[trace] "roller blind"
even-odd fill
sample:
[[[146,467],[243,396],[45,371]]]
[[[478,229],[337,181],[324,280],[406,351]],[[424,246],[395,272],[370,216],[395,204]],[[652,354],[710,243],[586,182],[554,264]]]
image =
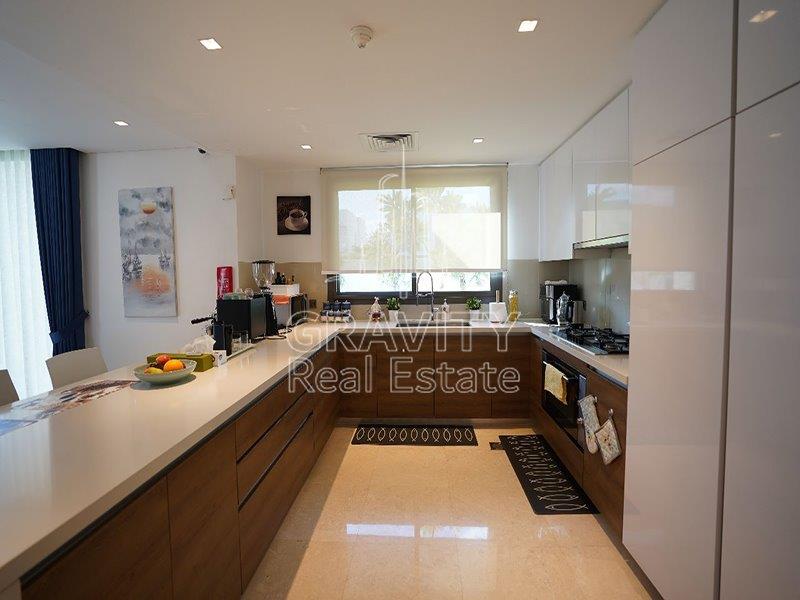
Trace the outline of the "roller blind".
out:
[[[505,270],[507,166],[483,166],[479,167],[433,167],[374,169],[327,169],[322,171],[323,207],[323,271],[327,273],[411,272],[416,271],[496,271]]]

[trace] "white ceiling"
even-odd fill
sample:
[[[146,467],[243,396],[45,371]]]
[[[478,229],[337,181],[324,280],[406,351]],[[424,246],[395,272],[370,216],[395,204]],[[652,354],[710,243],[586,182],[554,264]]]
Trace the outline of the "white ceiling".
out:
[[[398,157],[364,152],[356,134],[367,132],[420,131],[421,150],[407,156],[408,163],[538,162],[630,81],[629,52],[632,38],[662,0],[290,0],[276,1],[254,0],[0,0],[0,147],[72,146],[85,151],[112,151],[197,145],[250,157],[273,169],[397,163]],[[356,23],[372,26],[376,36],[364,51],[354,47],[347,32]],[[541,19],[535,33],[521,34],[515,31],[521,18]],[[222,51],[206,52],[196,40],[213,35],[223,46]],[[132,123],[127,129],[112,125],[115,118]],[[313,144],[313,152],[299,150],[300,143]],[[471,144],[477,136],[486,138],[485,144]]]

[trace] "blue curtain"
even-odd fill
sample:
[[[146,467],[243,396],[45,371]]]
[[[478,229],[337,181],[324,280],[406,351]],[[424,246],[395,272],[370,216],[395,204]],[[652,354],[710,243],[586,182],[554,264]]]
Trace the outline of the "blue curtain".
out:
[[[79,151],[69,148],[31,150],[31,165],[34,203],[45,296],[54,355],[85,347],[84,321],[89,316],[84,307],[83,296],[79,183]]]

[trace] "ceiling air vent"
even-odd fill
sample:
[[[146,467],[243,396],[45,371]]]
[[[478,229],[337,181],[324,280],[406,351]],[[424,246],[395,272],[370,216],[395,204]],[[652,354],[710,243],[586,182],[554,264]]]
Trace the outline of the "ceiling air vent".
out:
[[[365,150],[372,152],[413,151],[417,150],[419,146],[419,132],[411,132],[409,133],[378,133],[360,134],[361,143]]]

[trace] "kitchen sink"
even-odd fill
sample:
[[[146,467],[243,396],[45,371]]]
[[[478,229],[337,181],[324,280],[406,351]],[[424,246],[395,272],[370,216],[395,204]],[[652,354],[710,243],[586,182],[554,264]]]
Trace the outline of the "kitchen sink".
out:
[[[471,322],[463,320],[434,321],[432,320],[405,320],[397,323],[396,327],[426,327],[430,326],[435,327],[469,327]]]

